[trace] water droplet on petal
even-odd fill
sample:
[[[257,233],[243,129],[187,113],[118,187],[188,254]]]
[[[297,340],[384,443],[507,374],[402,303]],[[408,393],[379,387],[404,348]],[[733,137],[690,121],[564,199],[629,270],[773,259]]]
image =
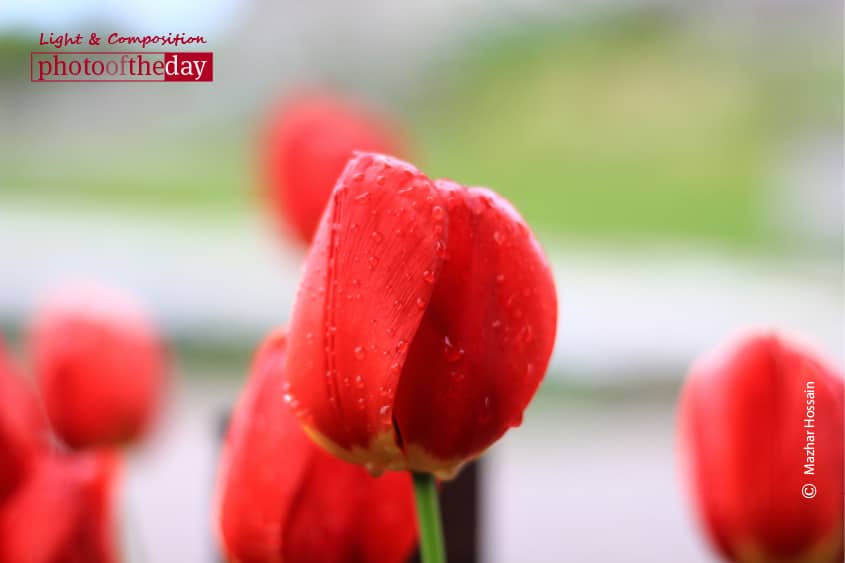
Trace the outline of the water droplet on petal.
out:
[[[497,319],[492,321],[491,326],[492,328],[497,329],[501,327],[502,323],[500,320]]]
[[[356,401],[356,405],[359,411],[360,410],[364,410],[366,403],[365,399],[363,397],[359,397]]]
[[[358,182],[362,181],[364,178],[364,174],[362,173],[356,173],[352,178],[353,181]]]
[[[396,350],[399,352],[403,352],[407,347],[407,343],[404,339],[400,339],[399,341],[398,339],[396,346]]]
[[[354,198],[356,201],[361,203],[366,202],[369,197],[369,192],[363,192]]]
[[[452,363],[458,362],[462,360],[465,352],[464,352],[463,348],[455,346],[452,344],[448,336],[444,336],[444,346],[443,350],[444,356],[447,362]]]
[[[440,206],[434,206],[432,210],[432,216],[434,220],[438,221],[444,218],[445,213],[442,207]]]
[[[426,308],[426,301],[421,297],[417,297],[415,302],[417,307],[422,310]]]
[[[493,236],[494,241],[499,245],[503,244],[505,239],[504,235],[499,231],[494,231]]]
[[[359,375],[356,375],[354,379],[356,388],[361,389],[363,389],[365,385],[364,379],[362,375],[358,374]]]
[[[378,175],[376,179],[376,183],[381,186],[382,185],[384,185],[386,180],[385,176],[381,175]]]
[[[533,333],[533,329],[531,325],[525,324],[520,330],[519,336],[520,340],[524,343],[530,343],[533,339],[534,335]]]
[[[438,257],[442,259],[446,259],[448,257],[448,253],[446,243],[442,239],[438,239],[435,244],[435,250]]]
[[[388,425],[392,424],[392,410],[390,405],[384,405],[378,410],[379,420],[383,425]]]
[[[395,333],[395,328],[391,326],[385,329],[386,334],[390,336],[393,336]]]
[[[366,354],[366,353],[365,349],[361,346],[356,346],[353,351],[355,358],[359,360],[363,360],[365,358]]]
[[[335,334],[337,331],[337,327],[334,325],[329,325],[327,328],[327,333],[330,334]]]
[[[430,270],[425,270],[422,275],[424,281],[429,284],[433,284],[435,280],[435,278],[434,273]]]
[[[504,274],[500,273],[496,275],[496,282],[500,284],[504,282],[505,278]]]
[[[381,243],[383,241],[384,237],[384,236],[381,232],[377,231],[373,231],[371,234],[371,239],[377,244]]]
[[[378,265],[379,261],[378,257],[372,255],[368,257],[368,262],[371,268],[375,268]]]

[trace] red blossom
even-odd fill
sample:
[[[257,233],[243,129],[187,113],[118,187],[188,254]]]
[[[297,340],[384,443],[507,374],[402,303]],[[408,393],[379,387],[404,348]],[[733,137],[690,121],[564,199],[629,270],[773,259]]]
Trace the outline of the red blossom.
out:
[[[364,153],[351,160],[339,179],[310,249],[292,316],[287,365],[289,402],[314,440],[345,460],[366,465],[373,471],[412,469],[451,478],[463,463],[479,455],[511,426],[516,426],[544,376],[555,339],[557,303],[551,270],[533,233],[507,201],[485,188],[468,188],[447,180],[431,180],[408,163],[386,156]]]
[[[163,348],[153,327],[140,307],[129,297],[112,289],[91,284],[83,284],[64,287],[50,295],[36,315],[30,334],[30,348],[34,369],[51,425],[57,434],[72,448],[119,445],[138,439],[153,419],[159,404],[165,381],[165,364]]]
[[[395,472],[375,479],[361,467],[344,462],[324,452],[305,435],[295,417],[285,405],[283,395],[286,342],[280,331],[266,339],[256,355],[251,376],[233,414],[227,437],[218,484],[218,507],[219,529],[224,550],[232,559],[245,563],[295,562],[300,563],[399,563],[406,560],[416,541],[413,495],[409,475]]]
[[[843,384],[841,376],[806,349],[775,335],[758,334],[739,340],[726,349],[708,355],[693,366],[681,396],[679,410],[679,441],[684,474],[703,526],[720,553],[731,561],[808,561],[828,563],[843,561]],[[806,499],[802,492],[807,484],[815,487],[816,497]],[[805,474],[807,463],[813,464],[813,474]]]
[[[338,176],[354,151],[401,152],[400,142],[393,128],[385,118],[347,101],[325,95],[300,96],[278,108],[270,118],[268,126],[261,143],[264,193],[279,223],[290,230],[306,243],[310,242]]]

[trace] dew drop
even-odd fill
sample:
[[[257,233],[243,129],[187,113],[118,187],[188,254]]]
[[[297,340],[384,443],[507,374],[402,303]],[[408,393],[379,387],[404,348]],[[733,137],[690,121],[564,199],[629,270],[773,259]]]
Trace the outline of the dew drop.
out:
[[[365,385],[363,376],[359,374],[357,375],[356,375],[354,379],[355,385],[357,389],[363,389]]]
[[[494,231],[493,236],[494,241],[499,245],[503,244],[505,239],[504,235],[499,231]]]
[[[432,210],[432,216],[434,220],[438,221],[444,218],[445,213],[442,207],[440,206],[434,206]]]
[[[529,343],[534,339],[533,329],[531,325],[527,324],[520,329],[519,338],[523,343]]]
[[[365,399],[363,397],[359,397],[356,401],[356,403],[358,410],[364,410],[366,403]]]
[[[430,270],[425,270],[422,275],[424,281],[429,284],[433,284],[435,280],[435,278],[434,273]]]
[[[435,248],[437,256],[443,259],[447,258],[447,249],[446,244],[442,239],[438,239],[435,244]]]
[[[405,187],[400,189],[395,192],[401,195],[407,195],[413,192],[414,188],[413,185],[409,185]]]
[[[366,202],[370,196],[369,192],[364,192],[354,197],[355,201],[362,203]]]
[[[375,268],[378,265],[379,261],[378,257],[372,255],[368,257],[368,262],[371,268]]]
[[[385,184],[386,179],[385,176],[381,175],[378,175],[376,179],[376,183],[381,186]]]
[[[404,339],[400,339],[399,341],[398,339],[396,346],[396,350],[399,352],[403,352],[407,347],[407,343]]]
[[[417,307],[421,310],[423,310],[426,308],[426,304],[425,300],[421,297],[417,297],[415,302]]]
[[[384,405],[378,410],[379,420],[383,425],[388,425],[392,423],[392,410],[390,405]]]
[[[497,329],[501,327],[502,323],[500,320],[497,319],[492,321],[491,326],[492,328]]]
[[[376,244],[380,244],[383,240],[384,236],[381,232],[377,231],[373,231],[371,234],[371,238]]]
[[[400,308],[402,304],[400,300],[399,299],[395,299],[393,303],[393,306],[396,308]]]
[[[395,335],[395,331],[396,332],[394,327],[390,326],[385,329],[386,334],[390,336],[391,336]]]
[[[352,178],[353,181],[358,182],[362,181],[364,178],[364,174],[362,173],[356,173]]]
[[[496,282],[500,284],[504,282],[505,278],[504,274],[502,273],[500,273],[496,275]]]
[[[334,325],[329,325],[326,330],[328,334],[335,334],[337,331],[337,327]]]
[[[458,362],[462,360],[465,352],[464,352],[463,348],[454,346],[450,340],[448,336],[444,336],[444,343],[443,352],[445,360],[450,363],[454,363]]]
[[[363,360],[366,356],[366,352],[364,348],[361,346],[356,346],[353,351],[355,358],[359,360]]]

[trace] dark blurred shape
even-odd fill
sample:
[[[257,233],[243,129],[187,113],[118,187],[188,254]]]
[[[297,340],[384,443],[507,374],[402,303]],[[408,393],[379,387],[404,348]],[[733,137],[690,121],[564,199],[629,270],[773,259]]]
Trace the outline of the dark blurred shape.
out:
[[[478,553],[478,539],[480,526],[479,509],[479,492],[481,465],[481,461],[474,461],[466,466],[456,478],[443,484],[440,497],[447,554],[447,560],[451,563],[475,563],[479,560]],[[421,563],[418,551],[411,560],[412,563]]]

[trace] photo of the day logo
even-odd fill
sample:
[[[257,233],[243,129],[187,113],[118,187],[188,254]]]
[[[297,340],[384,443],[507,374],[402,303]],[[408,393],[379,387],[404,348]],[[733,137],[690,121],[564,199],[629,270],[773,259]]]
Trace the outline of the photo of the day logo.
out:
[[[213,52],[147,52],[131,53],[93,52],[32,52],[31,57],[31,82],[72,82],[81,81],[104,82],[191,82],[213,82]]]
[[[81,34],[40,34],[39,45],[54,50],[30,52],[30,80],[37,82],[213,82],[213,52],[176,51],[147,51],[148,48],[194,47],[208,43],[202,35],[190,36],[184,33],[160,35],[122,35],[115,33],[104,35],[93,32],[85,36]],[[113,46],[118,49],[133,48],[141,51],[102,51],[98,49],[107,46]],[[93,48],[97,50],[80,50]]]

